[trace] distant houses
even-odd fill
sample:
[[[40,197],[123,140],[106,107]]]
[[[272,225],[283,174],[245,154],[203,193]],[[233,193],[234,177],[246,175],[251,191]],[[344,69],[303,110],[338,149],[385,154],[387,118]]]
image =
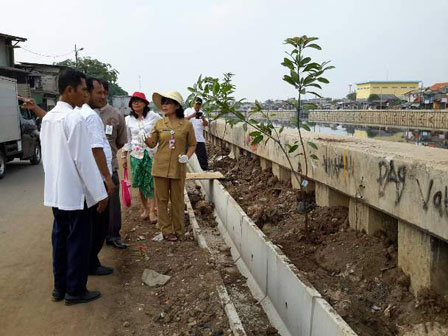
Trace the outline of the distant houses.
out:
[[[14,50],[20,47],[19,43],[27,41],[26,38],[4,34],[0,34],[0,76],[17,79],[18,94],[25,97],[31,97],[35,99],[38,105],[47,110],[51,109],[55,106],[59,96],[57,83],[61,71],[64,67],[54,65],[33,63],[25,63],[15,64]]]

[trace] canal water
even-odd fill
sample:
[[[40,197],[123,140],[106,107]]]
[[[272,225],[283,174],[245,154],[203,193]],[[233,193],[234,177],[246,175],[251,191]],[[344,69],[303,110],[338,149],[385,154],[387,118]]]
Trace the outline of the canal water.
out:
[[[441,132],[435,131],[433,132],[417,130],[408,130],[388,128],[367,127],[348,125],[338,125],[330,127],[329,125],[308,123],[312,132],[338,136],[343,136],[365,138],[378,140],[399,142],[406,143],[412,143],[419,146],[424,146],[448,149],[448,132]],[[294,126],[289,123],[282,122],[277,124],[290,128],[294,128]]]

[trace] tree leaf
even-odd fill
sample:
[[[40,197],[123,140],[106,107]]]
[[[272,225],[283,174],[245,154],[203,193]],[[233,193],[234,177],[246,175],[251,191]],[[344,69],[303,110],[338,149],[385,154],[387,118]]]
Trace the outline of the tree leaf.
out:
[[[291,70],[295,69],[294,68],[294,65],[292,61],[290,59],[286,58],[284,58],[284,62],[280,64],[290,69]]]
[[[316,150],[318,150],[318,149],[317,145],[313,142],[312,141],[308,141],[307,144],[311,147]]]
[[[311,57],[306,57],[300,62],[304,65],[310,62],[311,61]]]
[[[295,87],[297,86],[297,85],[291,77],[287,75],[284,75],[283,80],[287,82]]]
[[[314,154],[312,154],[310,155],[311,159],[315,160],[319,160],[318,156]]]
[[[320,64],[314,62],[309,64],[304,68],[304,70],[302,71],[307,72],[314,69],[318,69],[320,68]]]
[[[318,81],[323,83],[328,84],[330,83],[329,80],[323,77],[318,77],[317,79]]]
[[[311,83],[306,86],[311,87],[315,87],[321,89],[322,89],[321,85],[316,83]]]
[[[308,91],[307,93],[312,94],[320,98],[322,98],[322,96],[321,95],[317,93],[312,91]]]
[[[220,87],[220,85],[218,81],[214,82],[213,85],[212,90],[214,95],[217,95],[219,91]]]
[[[252,144],[252,145],[256,145],[262,141],[263,139],[263,134],[262,136],[261,134],[257,136],[253,139]]]
[[[244,123],[243,126],[244,131],[247,132],[248,128],[247,123]]]
[[[238,118],[243,121],[245,120],[245,116],[240,112],[238,111],[234,111],[234,115]]]
[[[258,131],[254,131],[249,134],[251,137],[256,137],[260,135],[261,133]]]
[[[279,135],[280,134],[283,132],[284,128],[284,126],[282,126],[279,131]]]
[[[296,144],[291,146],[289,145],[288,144],[289,148],[288,153],[292,153],[297,150],[297,148],[300,146]]]
[[[322,50],[322,48],[317,44],[310,44],[306,46],[312,48],[313,48],[317,50]]]
[[[305,128],[305,130],[310,132],[311,130],[309,126],[310,125],[305,124],[307,123],[302,123],[301,126],[304,130]]]

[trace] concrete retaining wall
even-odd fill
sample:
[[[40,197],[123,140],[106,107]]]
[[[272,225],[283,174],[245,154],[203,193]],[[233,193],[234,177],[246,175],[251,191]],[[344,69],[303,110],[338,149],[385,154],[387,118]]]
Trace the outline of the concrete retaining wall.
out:
[[[343,336],[352,336],[356,335],[351,329],[311,285],[307,285],[301,280],[297,269],[281,251],[267,239],[265,235],[245,213],[219,181],[199,181],[208,201],[214,203],[217,217],[218,227],[227,243],[231,248],[232,255],[242,274],[248,278],[248,283],[254,296],[260,301],[272,323],[279,331],[282,336],[327,336],[332,335]],[[199,163],[194,159],[189,162],[189,171],[200,171]]]
[[[425,240],[417,239],[420,234],[429,235],[440,241],[430,252],[434,257],[424,259],[429,265],[417,265],[431,271],[431,275],[425,276],[418,272],[415,265],[406,265],[412,258],[399,258],[399,264],[411,278],[412,289],[416,292],[425,287],[430,287],[443,294],[448,294],[448,279],[444,273],[437,272],[436,260],[440,260],[439,255],[445,255],[448,238],[448,150],[420,147],[413,145],[347,137],[340,137],[304,132],[304,142],[312,141],[318,146],[317,150],[306,144],[307,154],[317,154],[318,160],[308,160],[309,171],[306,177],[310,182],[308,188],[315,188],[317,204],[321,206],[343,205],[349,207],[350,225],[354,228],[372,234],[378,230],[382,229],[397,237],[398,223],[409,226],[406,237],[417,236],[413,241],[422,242],[411,247],[421,254],[429,253]],[[237,158],[243,150],[259,157],[262,165],[270,168],[283,181],[292,179],[293,187],[297,185],[285,156],[274,142],[262,143],[256,146],[250,146],[249,129],[246,133],[241,124],[231,127],[221,120],[212,122],[206,134],[211,142],[224,144],[231,149],[233,156]],[[282,143],[292,144],[298,141],[298,133],[294,130],[285,130],[281,136]],[[306,165],[303,156],[290,156],[294,167],[302,167],[303,173]],[[407,254],[406,242],[398,237],[399,255]],[[440,283],[446,283],[443,289]]]
[[[428,130],[433,131],[448,131],[448,114],[446,110],[313,110],[309,112],[309,121],[317,123],[339,124],[363,126],[384,127],[410,129]]]

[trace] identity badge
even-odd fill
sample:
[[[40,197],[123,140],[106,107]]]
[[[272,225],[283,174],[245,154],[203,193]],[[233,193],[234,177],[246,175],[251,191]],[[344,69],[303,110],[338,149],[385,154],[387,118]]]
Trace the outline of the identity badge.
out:
[[[113,125],[106,125],[106,129],[105,131],[106,135],[112,135],[113,131]]]

